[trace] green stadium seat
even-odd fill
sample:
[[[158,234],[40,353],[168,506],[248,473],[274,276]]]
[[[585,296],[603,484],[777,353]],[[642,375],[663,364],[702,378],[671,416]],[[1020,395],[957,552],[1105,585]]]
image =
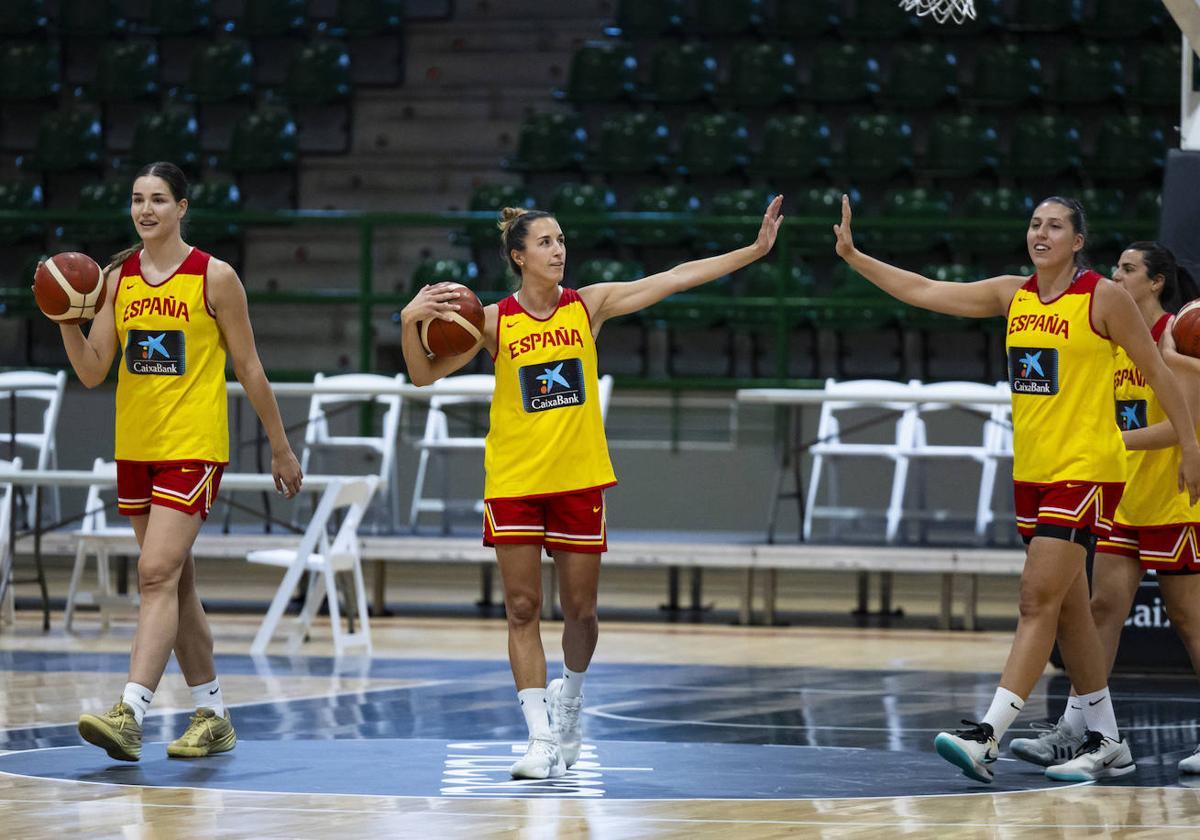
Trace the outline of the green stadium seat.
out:
[[[29,211],[42,209],[44,205],[43,191],[41,185],[25,179],[15,178],[0,179],[0,209],[11,211]],[[32,239],[38,239],[44,234],[41,223],[14,220],[0,222],[0,245],[11,245]],[[27,275],[32,277],[32,271]]]
[[[596,283],[607,282],[627,282],[645,277],[645,271],[641,264],[632,260],[620,260],[609,258],[595,258],[584,261],[574,273],[575,287],[579,288]]]
[[[743,108],[770,108],[794,99],[797,92],[797,71],[795,57],[790,47],[774,42],[741,42],[734,47],[729,73],[728,94],[737,106]]]
[[[82,211],[91,211],[108,214],[110,218],[70,224],[64,232],[64,237],[90,243],[108,243],[124,239],[132,240],[135,235],[128,213],[130,208],[131,192],[128,179],[89,183],[80,188],[78,208]]]
[[[0,48],[0,101],[36,101],[56,96],[60,91],[59,70],[59,50],[54,44],[43,42],[9,44]]]
[[[199,104],[214,104],[249,98],[254,92],[254,65],[253,56],[246,42],[231,40],[202,45],[193,54],[187,92]]]
[[[507,168],[524,172],[550,172],[577,169],[584,158],[586,134],[578,116],[574,114],[556,113],[530,114],[521,125],[516,155],[505,162]]]
[[[740,297],[804,297],[813,296],[815,289],[815,280],[810,270],[798,263],[785,264],[779,261],[758,261],[738,271],[734,276],[733,284]],[[784,286],[782,291],[779,286],[781,271],[784,276]],[[772,310],[765,313],[770,320],[776,316]]]
[[[1092,44],[1075,44],[1060,52],[1056,59],[1054,80],[1045,93],[1050,101],[1066,105],[1099,103],[1124,96],[1124,69],[1119,59],[1115,57],[1111,48]]]
[[[279,37],[295,34],[303,30],[307,19],[307,0],[245,0],[244,12],[239,22],[239,33],[252,39]]]
[[[828,41],[818,43],[812,53],[811,80],[804,92],[804,98],[819,103],[835,103],[859,101],[873,96],[879,92],[879,65],[876,59],[868,55],[856,44]]]
[[[888,191],[878,213],[880,219],[924,222],[943,221],[951,217],[951,204],[949,195],[924,188],[905,188]],[[887,229],[880,231],[875,239],[878,247],[891,253],[902,254],[928,251],[945,243],[948,237],[943,230],[926,227],[909,229]]]
[[[996,272],[996,276],[1005,275],[1012,275],[1026,277],[1030,277],[1036,272],[1036,268],[1027,261],[1023,263],[1012,263],[1004,265]]]
[[[1134,208],[1134,216],[1141,221],[1159,223],[1162,211],[1162,194],[1160,189],[1153,188],[1142,191],[1137,197]]]
[[[971,176],[987,171],[996,171],[1001,158],[998,128],[993,120],[969,114],[936,116],[929,124],[928,148],[922,172],[938,176],[955,177]]]
[[[745,118],[735,113],[694,114],[687,119],[683,129],[679,153],[676,159],[680,173],[691,176],[722,175],[744,169],[749,159],[749,136]]]
[[[106,42],[101,51],[96,72],[96,83],[94,89],[96,98],[103,102],[140,100],[156,96],[159,90],[159,55],[154,41],[141,40],[132,41]]]
[[[939,281],[960,283],[973,282],[982,278],[977,269],[966,264],[960,263],[940,263],[925,265],[917,272],[928,278]]]
[[[657,46],[652,58],[650,84],[646,96],[661,104],[689,103],[711,98],[716,90],[717,80],[717,62],[710,48],[706,44],[664,42]]]
[[[498,214],[503,207],[515,207],[532,209],[537,205],[534,199],[523,186],[511,184],[485,184],[478,187],[473,191],[469,200],[468,209],[473,212],[485,212],[493,215],[488,220],[468,222],[466,226],[466,237],[471,246],[482,250],[490,248],[500,249],[500,240],[497,226]]]
[[[898,40],[911,33],[916,27],[916,17],[900,8],[899,4],[891,0],[857,0],[853,7],[853,13],[846,16],[842,23],[841,30],[843,34],[852,38]]]
[[[700,201],[693,193],[677,185],[643,187],[634,197],[633,208],[634,212],[689,214],[695,214],[700,208]],[[623,228],[622,239],[636,245],[653,246],[668,246],[686,244],[694,239],[696,232],[693,227],[645,222],[635,227]]]
[[[110,35],[125,30],[127,22],[120,12],[117,0],[60,0],[58,20],[59,29],[66,36],[79,38],[102,39]]]
[[[338,0],[333,23],[339,35],[354,38],[365,37],[403,30],[405,9],[403,0]]]
[[[689,28],[707,37],[741,36],[759,29],[763,23],[763,0],[696,0],[696,8],[695,15],[690,22]]]
[[[576,247],[593,248],[612,239],[614,234],[611,228],[593,224],[586,226],[571,222],[571,216],[586,216],[594,219],[600,218],[615,209],[615,198],[612,192],[603,186],[568,182],[558,185],[551,199],[550,210],[559,220],[562,225],[568,248]]]
[[[232,178],[213,175],[189,186],[189,231],[198,239],[205,242],[220,241],[238,238],[242,232],[240,226],[223,218],[242,209],[242,199],[240,189]],[[212,214],[214,218],[199,218],[197,211],[206,214]]]
[[[1014,11],[1007,25],[1010,30],[1017,31],[1046,32],[1059,32],[1074,28],[1082,18],[1082,0],[1017,0]]]
[[[1160,27],[1164,20],[1164,6],[1160,0],[1096,0],[1091,13],[1085,16],[1082,24],[1084,33],[1090,37],[1111,38],[1126,40],[1141,37],[1151,30]],[[1155,45],[1155,50],[1160,49],[1159,45]]]
[[[47,23],[45,0],[6,0],[0,7],[0,38],[30,38],[45,31]]]
[[[926,331],[949,330],[959,330],[972,327],[978,322],[944,314],[916,307],[909,307],[903,313],[904,323],[911,328]],[[976,281],[982,277],[974,267],[961,263],[932,263],[921,267],[917,272],[930,279],[943,282],[964,283]]]
[[[559,93],[561,97],[578,104],[612,102],[631,97],[636,88],[637,61],[629,44],[613,41],[585,43],[572,57],[566,90]]]
[[[678,30],[683,22],[684,0],[618,0],[614,34],[638,38],[657,36]]]
[[[1163,130],[1156,123],[1140,116],[1111,116],[1101,121],[1096,133],[1094,153],[1087,160],[1087,172],[1094,177],[1105,179],[1142,179],[1157,175],[1162,169],[1166,153],[1166,143]]]
[[[135,129],[129,157],[135,168],[157,161],[171,161],[186,172],[193,173],[198,170],[200,163],[200,142],[198,122],[191,113],[182,109],[175,108],[166,110],[146,113],[139,119]]]
[[[590,167],[602,172],[635,174],[659,171],[665,167],[669,158],[669,132],[666,122],[659,115],[640,112],[614,115],[605,119],[601,126],[599,140]]]
[[[1020,178],[1048,178],[1078,169],[1081,164],[1080,129],[1076,120],[1060,116],[1023,114],[1016,118],[1007,168],[1010,175]]]
[[[150,24],[161,36],[182,36],[195,34],[208,30],[212,21],[212,0],[153,0],[150,12]]]
[[[963,203],[961,211],[963,218],[968,220],[994,222],[997,230],[968,230],[957,234],[956,239],[960,247],[976,255],[1001,255],[1016,252],[1025,253],[1024,233],[1034,206],[1034,199],[1025,192],[1006,187],[996,188],[980,188],[971,193]]]
[[[844,145],[845,158],[842,164],[842,169],[848,177],[859,180],[885,180],[903,172],[911,170],[913,166],[913,134],[911,125],[901,117],[887,114],[874,114],[851,118],[847,124]]]
[[[274,172],[293,169],[297,163],[297,128],[294,120],[284,108],[266,106],[241,118],[234,128],[228,158],[228,168],[235,173],[251,173]]]
[[[1181,99],[1181,47],[1177,43],[1166,46],[1156,45],[1154,49],[1138,50],[1137,80],[1133,93],[1132,100],[1144,107],[1158,107],[1166,109],[1178,109]]]
[[[817,255],[828,257],[833,253],[834,241],[832,225],[840,221],[842,194],[849,194],[853,206],[860,206],[861,197],[857,190],[834,187],[812,187],[787,194],[788,218],[802,219],[813,218],[821,220],[818,224],[788,222],[790,229],[790,243],[792,252],[802,255]]]
[[[746,217],[753,220],[743,227],[701,227],[706,251],[721,252],[732,250],[749,244],[756,235],[762,215],[774,193],[764,188],[742,187],[717,192],[707,205],[705,215],[731,217]]]
[[[1122,230],[1119,222],[1127,218],[1125,210],[1126,200],[1124,192],[1120,189],[1090,187],[1077,191],[1074,195],[1085,209],[1089,223],[1089,235],[1087,243],[1087,250],[1092,253],[1104,251],[1120,250],[1123,244],[1131,241]]]
[[[415,267],[411,280],[410,291],[414,294],[424,286],[444,282],[451,282],[471,286],[478,273],[476,265],[472,262],[464,260],[441,258],[430,258],[422,261]]]
[[[1020,105],[1042,93],[1042,70],[1040,60],[1017,44],[987,45],[981,48],[976,59],[973,83],[967,92],[967,98],[986,106],[1009,108]]]
[[[771,30],[782,36],[812,38],[822,36],[830,32],[840,24],[842,4],[839,0],[777,0],[775,14],[771,24]]]
[[[350,71],[350,56],[343,44],[331,41],[319,41],[307,44],[295,53],[289,65],[285,87],[286,98],[294,105],[324,105],[349,99],[352,91]]]
[[[814,174],[826,172],[832,167],[833,152],[832,137],[829,125],[823,118],[813,115],[776,115],[769,118],[764,125],[761,151],[750,168],[751,172],[769,177],[794,178],[804,178]]]
[[[94,113],[70,110],[46,114],[41,118],[36,149],[29,155],[28,163],[34,170],[50,173],[58,173],[100,168],[105,160],[103,131],[100,120]]]
[[[958,95],[958,69],[956,56],[937,44],[927,42],[915,44],[901,44],[892,52],[892,64],[887,84],[881,94],[881,100],[890,105],[898,107],[924,107],[935,106]]]
[[[829,300],[825,305],[817,307],[814,313],[816,323],[839,334],[854,331],[868,331],[897,328],[906,313],[906,307],[859,275],[844,262],[840,261],[834,265],[828,285],[824,287],[819,283],[816,288]]]

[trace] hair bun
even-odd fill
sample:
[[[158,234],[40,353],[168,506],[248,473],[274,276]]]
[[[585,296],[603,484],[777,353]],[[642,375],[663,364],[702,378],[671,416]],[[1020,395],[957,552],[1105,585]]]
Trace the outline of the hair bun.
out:
[[[497,225],[502,232],[506,232],[516,219],[528,211],[524,208],[510,206],[502,208],[500,212],[500,220]]]

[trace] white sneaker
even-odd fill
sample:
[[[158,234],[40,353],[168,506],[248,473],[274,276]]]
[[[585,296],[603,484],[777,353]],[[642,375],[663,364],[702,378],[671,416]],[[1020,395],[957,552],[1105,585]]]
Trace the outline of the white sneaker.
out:
[[[578,759],[581,748],[581,714],[583,698],[567,698],[561,696],[563,681],[560,677],[550,682],[546,692],[550,723],[558,738],[559,747],[565,766],[569,768],[575,764]]]
[[[1013,738],[1009,744],[1009,749],[1014,755],[1023,760],[1039,766],[1046,767],[1072,759],[1085,740],[1085,733],[1076,733],[1066,726],[1064,718],[1060,717],[1057,723],[1053,725],[1039,722],[1033,724],[1033,728],[1043,730],[1036,738]]]
[[[1181,760],[1178,766],[1179,772],[1187,774],[1200,774],[1200,745],[1193,754]]]
[[[543,779],[559,777],[565,774],[565,768],[557,742],[552,738],[530,737],[525,755],[511,766],[510,771],[512,777],[518,779]]]
[[[941,732],[936,737],[934,743],[937,753],[943,758],[961,769],[966,776],[980,782],[991,783],[994,779],[994,773],[987,765],[994,763],[998,755],[998,745],[991,725],[984,723],[977,723],[965,719],[961,721],[970,728],[953,733]]]
[[[1064,763],[1048,767],[1044,773],[1048,778],[1058,781],[1086,781],[1124,776],[1137,769],[1125,739],[1115,741],[1097,732],[1089,731],[1085,742],[1078,750],[1074,758]]]

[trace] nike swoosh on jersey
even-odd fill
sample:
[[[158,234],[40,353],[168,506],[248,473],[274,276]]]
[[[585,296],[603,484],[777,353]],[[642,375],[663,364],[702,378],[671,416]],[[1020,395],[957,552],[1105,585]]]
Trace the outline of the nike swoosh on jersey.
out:
[[[592,510],[593,513],[599,512],[601,509],[601,507],[593,507]]]
[[[180,472],[185,473],[194,473],[200,471],[196,468],[180,468]]]
[[[515,327],[520,323],[518,322],[508,322],[503,325],[507,328],[511,328],[510,329]]]

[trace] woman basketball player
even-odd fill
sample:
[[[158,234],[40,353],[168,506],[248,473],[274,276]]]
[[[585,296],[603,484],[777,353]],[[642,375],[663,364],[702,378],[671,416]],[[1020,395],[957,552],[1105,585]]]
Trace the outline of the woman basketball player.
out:
[[[424,287],[402,311],[403,350],[412,383],[423,386],[463,368],[483,346],[492,355],[497,372],[486,451],[484,543],[495,548],[505,590],[509,659],[529,734],[527,752],[510,768],[513,777],[541,779],[560,775],[579,758],[582,681],[598,640],[596,601],[601,554],[606,550],[604,489],[615,484],[598,403],[595,339],[607,319],[639,311],[671,295],[725,276],[765,256],[772,249],[781,221],[779,196],[768,206],[754,244],[722,255],[689,262],[633,282],[593,284],[577,291],[562,286],[567,250],[561,227],[549,212],[504,208],[500,225],[504,259],[521,282],[517,293],[485,308],[485,327],[480,343],[468,353],[448,358],[427,358],[414,325],[427,318],[453,319],[457,294],[445,284]],[[558,573],[563,616],[564,675],[546,687],[546,661],[540,635],[541,549],[553,555]]]
[[[1119,734],[1107,685],[1107,660],[1090,614],[1084,562],[1099,537],[1107,536],[1125,483],[1125,446],[1111,413],[1116,348],[1123,348],[1156,394],[1181,441],[1180,490],[1185,484],[1192,503],[1200,496],[1200,455],[1189,410],[1179,387],[1159,355],[1132,298],[1121,288],[1080,265],[1086,234],[1083,210],[1073,199],[1052,197],[1037,205],[1027,229],[1027,248],[1036,271],[1032,277],[1000,276],[973,283],[937,282],[869,257],[853,246],[850,201],[844,196],[841,223],[834,226],[837,254],[867,279],[903,302],[949,315],[972,317],[1007,316],[1007,350],[1013,410],[1015,507],[1018,527],[1027,544],[1016,634],[995,695],[982,721],[954,734],[943,732],[934,739],[937,752],[974,780],[992,782],[999,741],[1016,718],[1048,662],[1062,610],[1078,617],[1071,633],[1060,636],[1060,649],[1081,696],[1087,729],[1094,734],[1071,760],[1047,768],[1047,776],[1065,781],[1121,776],[1136,769],[1127,745]]]
[[[79,380],[90,389],[104,381],[119,350],[121,361],[117,383],[115,451],[119,513],[129,517],[141,550],[138,565],[140,606],[127,683],[119,701],[104,715],[82,714],[78,725],[81,736],[119,760],[137,761],[141,754],[142,722],[173,649],[197,708],[186,731],[166,748],[171,757],[203,756],[232,749],[237,741],[215,673],[212,636],[197,590],[191,547],[215,497],[229,450],[225,377],[226,353],[272,444],[272,472],[278,492],[290,497],[299,490],[302,476],[256,350],[244,290],[232,267],[183,241],[180,227],[187,209],[187,180],[172,163],[156,162],[139,170],[132,185],[131,216],[141,243],[115,256],[105,270],[108,293],[86,337],[77,325],[60,326],[66,351]]]
[[[1178,471],[1180,454],[1173,428],[1165,419],[1163,408],[1124,349],[1119,349],[1115,381],[1116,418],[1128,448],[1129,475],[1110,534],[1099,539],[1093,568],[1090,610],[1111,672],[1123,627],[1145,570],[1155,570],[1170,621],[1185,646],[1195,670],[1200,675],[1200,506],[1190,505],[1186,497],[1162,480]],[[1200,361],[1174,351],[1170,312],[1195,295],[1194,285],[1167,248],[1156,242],[1134,242],[1121,256],[1112,279],[1130,294],[1189,403],[1194,417],[1200,416]],[[1073,692],[1061,719],[1036,739],[1012,739],[1010,749],[1015,756],[1042,766],[1050,766],[1084,748],[1087,730],[1082,703]],[[1200,748],[1178,764],[1182,773],[1200,773]],[[1058,632],[1069,634],[1080,623],[1064,609]]]

